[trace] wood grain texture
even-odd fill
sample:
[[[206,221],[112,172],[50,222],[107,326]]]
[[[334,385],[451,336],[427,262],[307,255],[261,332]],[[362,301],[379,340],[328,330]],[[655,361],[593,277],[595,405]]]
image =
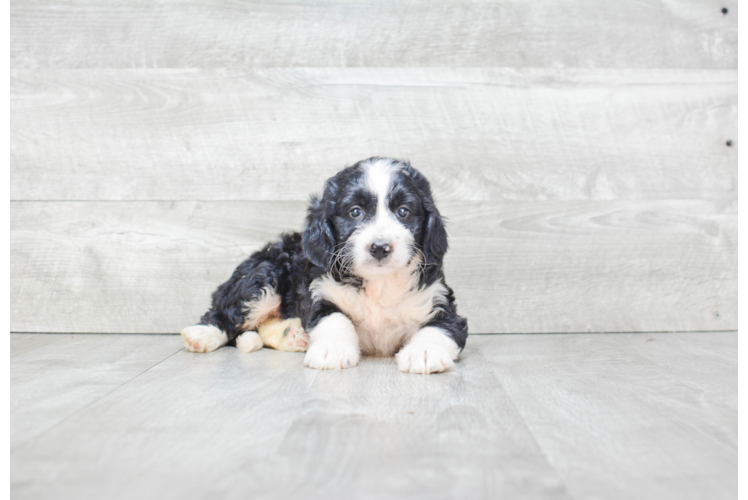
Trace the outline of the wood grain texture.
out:
[[[57,426],[11,453],[11,488],[14,498],[221,498],[232,499],[309,498],[393,499],[418,498],[502,498],[565,499],[569,497],[478,349],[468,346],[454,371],[432,377],[398,373],[393,358],[364,358],[360,366],[346,371],[317,371],[302,367],[303,354],[264,350],[249,354],[228,347],[203,356],[181,351]],[[54,377],[54,371],[38,374],[42,378]],[[178,337],[171,337],[175,345],[182,343]]]
[[[700,334],[574,335],[552,336],[496,336],[471,338],[470,343],[479,346],[552,465],[558,471],[572,498],[641,499],[679,498],[686,499],[737,499],[738,455],[737,441],[738,425],[736,406],[719,401],[727,396],[735,402],[737,395],[737,332]],[[694,368],[705,377],[695,386],[695,377],[686,373]],[[664,366],[649,359],[666,360],[674,350],[675,356]]]
[[[323,181],[347,164],[375,155],[408,158],[429,177],[439,200],[485,201],[498,200],[734,199],[737,195],[737,145],[725,146],[737,133],[737,73],[733,70],[651,70],[447,69],[296,69],[12,71],[11,82],[11,200],[306,200],[311,192],[321,190]]]
[[[678,379],[680,383],[698,391],[700,400],[705,404],[726,405],[734,410],[738,408],[737,390],[738,376],[736,361],[736,333],[711,335],[688,334],[683,337],[679,335],[647,335],[644,342],[638,341],[627,344],[636,354],[661,366],[671,376]],[[656,347],[651,346],[651,342],[658,342]],[[632,339],[639,340],[634,335]],[[734,424],[737,429],[737,420]]]
[[[61,339],[61,335],[55,334],[28,334],[18,333],[10,336],[10,344],[11,358],[18,356],[22,356],[26,354],[46,346]]]
[[[471,337],[453,371],[429,376],[397,373],[393,358],[364,358],[356,369],[320,372],[302,367],[303,354],[264,349],[248,355],[228,347],[209,354],[186,353],[178,336],[54,335],[52,343],[31,357],[15,352],[17,335],[11,335],[11,357],[23,362],[11,365],[11,394],[24,393],[27,405],[11,405],[11,420],[39,420],[62,399],[82,410],[10,450],[10,491],[13,499],[102,498],[182,499],[213,498],[491,499],[498,498],[609,499],[736,498],[738,411],[728,401],[737,401],[738,334],[712,332],[685,334],[525,335]],[[70,386],[102,384],[139,359],[156,365],[94,400]],[[18,442],[18,428],[11,426],[11,442]]]
[[[11,5],[11,68],[143,68],[300,66],[305,67],[404,67],[449,66],[556,67],[737,68],[737,0],[695,2],[690,0],[602,3],[595,0],[546,0],[530,4],[520,0],[498,1],[362,1],[268,2],[168,1],[154,2],[105,1],[13,1]],[[729,7],[729,15],[721,14],[722,7]]]
[[[737,329],[737,207],[731,203],[696,201],[661,200],[626,202],[551,202],[456,204],[447,208],[453,245],[447,269],[461,304],[468,309],[477,333],[520,332],[672,331]]]
[[[113,336],[59,334],[55,335],[29,335],[19,339],[17,335],[11,335],[11,379],[10,406],[11,450],[22,446],[136,377],[181,349],[181,345],[171,336]]]
[[[44,203],[17,204],[12,218],[15,231],[11,252],[18,294],[12,302],[12,316],[20,321],[17,326],[20,331],[55,331],[145,333],[176,333],[184,326],[195,323],[210,304],[210,295],[217,285],[226,280],[238,263],[286,229],[300,229],[306,207],[300,202],[231,204],[191,202],[187,203]],[[45,283],[53,287],[42,293]]]
[[[451,246],[445,262],[447,281],[455,290],[459,307],[473,333],[540,332],[724,330],[737,328],[737,220],[735,203],[690,200],[636,201],[518,202],[445,202],[439,208],[449,219]],[[174,333],[198,320],[209,304],[209,294],[230,275],[237,264],[283,230],[299,230],[306,205],[301,202],[15,202],[11,204],[11,331],[62,331],[128,333]]]

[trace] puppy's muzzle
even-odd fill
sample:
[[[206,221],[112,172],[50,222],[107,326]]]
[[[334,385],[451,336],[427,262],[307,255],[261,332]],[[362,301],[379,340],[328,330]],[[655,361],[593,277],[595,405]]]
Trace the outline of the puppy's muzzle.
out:
[[[392,251],[391,245],[383,241],[374,241],[370,246],[369,253],[375,258],[380,261],[387,257]]]

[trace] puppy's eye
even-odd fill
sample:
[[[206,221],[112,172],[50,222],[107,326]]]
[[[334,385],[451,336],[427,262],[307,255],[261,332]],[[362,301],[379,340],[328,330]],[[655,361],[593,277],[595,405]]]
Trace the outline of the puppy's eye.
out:
[[[408,208],[404,207],[400,207],[397,211],[397,216],[400,218],[404,218],[408,216],[409,215],[409,211]]]
[[[355,207],[349,211],[349,215],[353,218],[358,218],[362,216],[362,211],[360,208],[356,207]]]

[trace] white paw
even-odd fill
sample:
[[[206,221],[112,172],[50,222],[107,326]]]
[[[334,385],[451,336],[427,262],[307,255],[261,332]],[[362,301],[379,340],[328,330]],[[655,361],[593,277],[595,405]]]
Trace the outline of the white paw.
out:
[[[252,331],[248,331],[243,333],[236,338],[236,347],[241,351],[246,353],[250,353],[258,350],[263,347],[263,342],[260,336],[257,332]]]
[[[333,313],[322,320],[310,333],[310,343],[304,361],[305,366],[316,369],[329,369],[350,368],[359,364],[360,350],[357,333],[353,324],[343,313]]]
[[[196,352],[205,353],[213,351],[225,345],[228,339],[226,334],[216,327],[211,325],[195,325],[182,329],[181,335],[187,350],[191,352]]]
[[[399,372],[427,374],[441,372],[454,366],[454,362],[451,358],[449,351],[445,348],[439,345],[429,345],[422,343],[414,343],[406,346],[396,354],[396,358]]]
[[[409,373],[430,374],[444,371],[453,367],[459,351],[458,345],[440,329],[433,327],[426,327],[415,334],[411,341],[396,354],[396,359],[399,371]]]
[[[351,368],[358,364],[360,356],[357,346],[352,345],[345,343],[339,344],[323,339],[312,343],[308,349],[304,359],[305,366],[312,368],[321,370],[330,369]]]

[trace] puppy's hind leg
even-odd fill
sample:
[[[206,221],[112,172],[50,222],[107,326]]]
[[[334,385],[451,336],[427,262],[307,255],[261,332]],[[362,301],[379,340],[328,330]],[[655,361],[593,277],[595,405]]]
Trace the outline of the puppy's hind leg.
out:
[[[299,318],[291,318],[283,320],[277,317],[272,317],[261,324],[258,329],[259,336],[265,346],[278,350],[294,352],[305,352],[308,346],[309,338],[303,327]]]
[[[250,353],[258,350],[262,348],[264,344],[262,339],[258,333],[254,331],[246,331],[238,336],[236,339],[236,347],[241,351],[246,353]]]
[[[182,333],[187,349],[196,352],[208,352],[224,345],[235,345],[244,352],[251,352],[259,349],[264,345],[257,331],[261,323],[272,317],[280,316],[283,292],[278,292],[278,282],[286,283],[290,256],[296,249],[298,242],[289,236],[284,236],[282,242],[268,244],[265,248],[253,254],[238,266],[228,281],[219,286],[213,294],[211,307],[200,320],[199,325],[186,328]]]
[[[236,324],[240,325],[243,318],[240,307],[235,305],[226,307],[215,307],[216,297],[221,291],[220,286],[218,291],[214,295],[214,306],[201,319],[199,324],[187,327],[180,332],[186,349],[191,352],[204,353],[211,352],[229,343],[233,343],[241,331]]]
[[[191,352],[207,353],[215,350],[227,344],[234,345],[235,341],[238,348],[246,352],[251,352],[262,347],[262,342],[256,332],[250,332],[242,327],[244,316],[240,302],[236,301],[227,304],[228,300],[223,300],[226,295],[223,289],[224,285],[214,293],[214,305],[201,319],[199,324],[185,328],[180,332],[186,349]],[[259,347],[255,344],[259,343]]]
[[[181,332],[181,336],[184,342],[185,347],[189,352],[205,353],[213,351],[221,347],[227,343],[228,337],[225,333],[215,326],[200,324],[184,328]]]
[[[207,312],[201,319],[199,324],[187,327],[180,332],[186,349],[191,352],[202,353],[206,353],[211,352],[233,341],[237,336],[239,332],[232,325],[236,323],[237,319],[241,319],[241,313],[237,307],[232,307],[228,308],[216,310],[212,309]]]

